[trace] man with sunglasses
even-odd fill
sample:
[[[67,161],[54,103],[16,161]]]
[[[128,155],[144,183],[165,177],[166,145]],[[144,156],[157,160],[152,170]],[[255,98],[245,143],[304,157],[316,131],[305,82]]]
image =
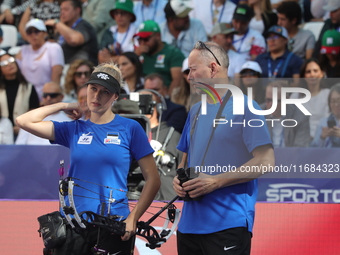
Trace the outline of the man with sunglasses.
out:
[[[226,88],[218,88],[210,89],[216,84],[229,84],[227,75],[229,63],[228,56],[223,48],[214,43],[197,42],[188,59],[190,71],[189,76],[191,83],[197,94],[207,95],[206,114],[201,113],[205,104],[198,103],[191,107],[184,130],[177,148],[183,152],[183,158],[179,167],[189,167],[199,173],[198,177],[181,183],[176,176],[173,181],[174,189],[178,196],[185,198],[182,214],[178,227],[177,236],[178,255],[195,255],[199,254],[212,255],[249,255],[250,251],[256,199],[258,190],[256,179],[264,173],[259,171],[247,172],[242,170],[248,167],[274,166],[274,154],[267,127],[264,125],[260,127],[252,127],[247,124],[252,119],[261,119],[265,122],[264,116],[254,115],[249,109],[245,95],[244,115],[233,115],[234,98]],[[221,120],[228,120],[228,122],[214,127],[213,123],[215,119]],[[217,96],[222,99],[222,103],[214,103]],[[257,109],[261,109],[254,101],[253,105]],[[214,98],[208,96],[213,90]],[[212,169],[207,171],[203,169]]]
[[[51,105],[57,103],[62,102],[64,97],[63,92],[61,87],[58,83],[54,82],[47,82],[43,87],[43,97],[41,102],[41,106]],[[43,139],[32,134],[20,128],[15,144],[24,145],[51,145],[47,139]],[[49,116],[44,120],[65,121],[71,121],[71,119],[65,114],[66,113],[62,111],[55,114]]]
[[[181,71],[182,64],[185,58],[183,54],[179,49],[164,42],[162,42],[162,39],[159,26],[155,21],[149,20],[142,23],[139,27],[138,31],[134,36],[138,43],[138,46],[135,51],[137,55],[140,55],[142,60],[143,70],[144,76],[153,73],[157,73],[163,76],[167,90],[167,94],[171,96],[171,91],[176,87],[182,85],[183,79],[183,75]]]
[[[281,26],[273,26],[267,31],[266,38],[267,42],[269,51],[261,54],[254,61],[258,62],[263,72],[261,76],[265,78],[267,77],[272,79],[279,78],[300,78],[300,69],[302,65],[302,59],[293,53],[288,51],[287,46],[289,38],[287,30]]]

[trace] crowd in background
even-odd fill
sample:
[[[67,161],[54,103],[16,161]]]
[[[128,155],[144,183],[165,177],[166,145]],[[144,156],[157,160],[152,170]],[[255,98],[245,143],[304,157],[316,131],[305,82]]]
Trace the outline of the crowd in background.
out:
[[[229,82],[239,86],[245,95],[252,87],[252,98],[264,109],[271,109],[273,101],[273,87],[280,93],[283,87],[302,87],[310,91],[312,99],[304,105],[312,115],[307,117],[298,109],[290,106],[286,115],[281,115],[280,107],[266,118],[273,119],[297,119],[296,127],[286,128],[276,121],[270,128],[271,136],[275,147],[340,147],[340,83],[340,48],[340,0],[334,0],[247,0],[142,0],[138,1],[124,0],[0,0],[0,28],[10,24],[17,28],[17,44],[0,48],[0,144],[32,144],[35,139],[23,138],[15,124],[15,118],[28,110],[58,102],[79,102],[84,109],[84,120],[89,118],[86,103],[86,91],[83,86],[98,63],[113,61],[119,66],[124,79],[121,94],[129,94],[146,89],[156,90],[160,94],[153,99],[158,103],[164,103],[160,120],[181,134],[190,105],[190,69],[187,58],[196,41],[212,41],[223,47],[228,54],[230,62],[228,72]],[[314,32],[303,28],[304,24],[313,21],[324,22],[317,39]],[[127,114],[133,107],[133,101],[120,111]],[[0,46],[6,35],[5,29],[0,29]],[[289,98],[296,99],[302,97],[299,93],[292,93]],[[67,116],[53,116],[59,120],[67,120]],[[148,78],[150,82],[144,83],[147,75],[156,75]]]

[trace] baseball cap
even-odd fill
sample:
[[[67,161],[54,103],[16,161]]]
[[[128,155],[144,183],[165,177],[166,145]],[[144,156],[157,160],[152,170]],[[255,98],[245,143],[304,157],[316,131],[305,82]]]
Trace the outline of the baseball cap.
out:
[[[327,11],[332,12],[336,10],[340,9],[340,1],[338,0],[329,0],[327,4],[328,5],[323,6],[323,9]]]
[[[266,38],[267,36],[268,38],[269,34],[273,33],[283,37],[287,39],[289,39],[288,33],[286,29],[284,27],[275,25],[271,27],[270,27],[266,34]]]
[[[137,36],[141,38],[146,38],[150,36],[154,33],[160,33],[160,29],[158,25],[155,21],[151,20],[148,20],[140,24],[137,33],[133,36]]]
[[[234,33],[235,31],[231,24],[225,23],[216,23],[213,28],[211,34],[210,32],[210,37],[212,37],[218,34],[227,34]]]
[[[83,85],[93,84],[97,84],[103,86],[108,89],[111,93],[117,93],[119,96],[120,88],[120,84],[114,77],[107,73],[103,72],[93,72],[90,77],[88,81]]]
[[[114,17],[114,11],[117,10],[122,10],[127,12],[133,15],[133,18],[131,22],[134,22],[136,19],[136,17],[133,11],[133,5],[134,7],[132,0],[117,0],[114,5],[114,8],[110,10],[110,13],[111,17]]]
[[[188,0],[170,0],[166,5],[164,9],[165,14],[167,18],[177,16],[175,17],[182,18],[187,17],[189,13],[193,8],[190,7],[190,1]]]
[[[43,21],[39,19],[32,19],[28,22],[27,23],[25,27],[26,30],[31,27],[33,27],[40,31],[47,31],[46,27]]]
[[[119,99],[113,106],[113,110],[119,114],[119,113],[132,114],[138,114],[140,113],[138,103],[129,99]]]
[[[250,21],[254,15],[254,13],[253,9],[248,6],[249,5],[243,4],[239,4],[235,9],[233,16],[233,19],[249,22],[247,21]]]
[[[242,66],[240,73],[243,73],[241,72],[248,69],[249,70],[251,70],[257,72],[261,74],[262,74],[262,70],[260,66],[257,62],[253,61],[249,61],[245,62]]]
[[[334,30],[328,30],[323,34],[322,39],[322,41],[320,53],[323,54],[330,53],[335,55],[340,53],[340,34],[338,31]]]

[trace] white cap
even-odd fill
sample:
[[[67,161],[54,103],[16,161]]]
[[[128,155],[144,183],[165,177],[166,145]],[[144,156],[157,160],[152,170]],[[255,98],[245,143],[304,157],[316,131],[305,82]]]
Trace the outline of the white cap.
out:
[[[31,19],[26,25],[25,27],[26,31],[29,27],[33,27],[40,31],[47,31],[46,27],[43,21],[39,19]]]
[[[242,72],[242,71],[247,69],[252,70],[261,74],[262,74],[262,70],[260,66],[257,62],[253,61],[246,61],[248,62],[244,63],[242,67],[240,72]]]
[[[183,61],[182,66],[182,72],[183,72],[189,69],[188,64],[188,58],[187,58]]]
[[[327,11],[332,12],[337,10],[340,9],[340,1],[338,0],[329,0],[327,4],[328,5],[323,6],[323,9]]]
[[[186,17],[188,14],[192,9],[189,5],[189,1],[185,0],[170,0],[170,4],[171,8],[176,15],[177,17],[182,18]]]

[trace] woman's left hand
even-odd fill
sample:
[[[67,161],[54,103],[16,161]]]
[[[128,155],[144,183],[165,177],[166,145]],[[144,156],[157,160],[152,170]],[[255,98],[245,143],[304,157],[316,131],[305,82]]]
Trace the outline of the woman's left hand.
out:
[[[122,237],[122,240],[125,241],[129,240],[134,234],[135,236],[136,230],[136,224],[138,223],[128,217],[125,221],[126,224],[125,233]]]

